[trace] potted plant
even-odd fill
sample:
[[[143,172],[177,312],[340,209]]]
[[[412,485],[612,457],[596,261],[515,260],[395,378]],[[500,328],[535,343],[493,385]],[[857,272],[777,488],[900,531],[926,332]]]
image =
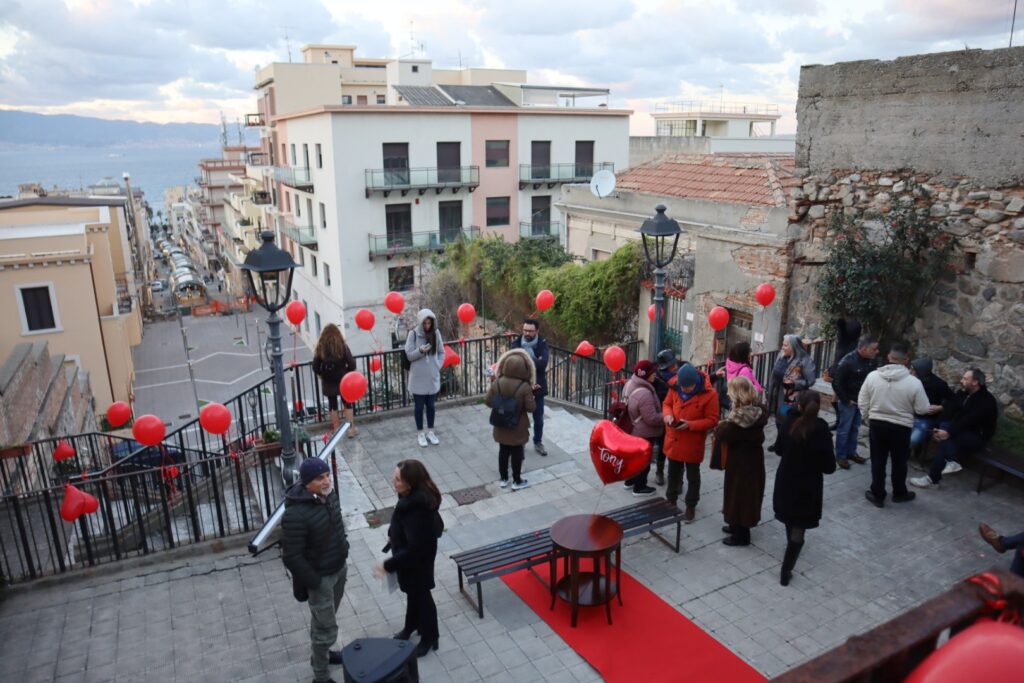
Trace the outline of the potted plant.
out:
[[[261,436],[254,444],[254,448],[261,457],[268,458],[275,458],[280,455],[282,448],[280,441],[280,433],[275,427],[266,427]]]

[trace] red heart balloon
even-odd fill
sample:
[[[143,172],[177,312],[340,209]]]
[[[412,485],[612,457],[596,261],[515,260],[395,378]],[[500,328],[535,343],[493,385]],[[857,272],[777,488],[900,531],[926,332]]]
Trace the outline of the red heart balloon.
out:
[[[445,354],[442,366],[443,368],[460,365],[461,361],[461,357],[449,346],[445,345],[444,350]]]
[[[594,354],[596,349],[589,341],[583,339],[578,345],[575,351],[575,354],[581,356],[586,356],[588,357]]]
[[[590,439],[590,454],[596,471],[604,484],[630,479],[641,472],[650,461],[652,452],[651,445],[647,440],[627,434],[609,420],[601,420],[593,428]]]
[[[1024,670],[1024,629],[1007,623],[987,622],[973,625],[954,636],[944,645],[930,655],[905,679],[907,683],[944,683],[950,681],[983,681],[987,683],[1009,683],[1019,681]]]
[[[86,497],[95,498],[90,496],[74,486],[69,484],[65,486],[64,497],[60,511],[60,515],[65,521],[72,522],[76,521],[81,515],[85,513]]]
[[[65,440],[61,439],[57,444],[53,452],[53,457],[55,461],[62,461],[74,457],[76,453],[75,449]]]
[[[96,497],[88,493],[82,492],[83,499],[82,510],[83,514],[91,514],[97,511],[100,503]]]

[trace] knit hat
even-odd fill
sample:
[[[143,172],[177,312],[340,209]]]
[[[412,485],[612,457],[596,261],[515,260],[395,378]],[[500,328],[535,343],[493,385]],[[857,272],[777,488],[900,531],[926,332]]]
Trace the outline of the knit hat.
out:
[[[644,359],[637,362],[634,367],[633,372],[636,376],[646,379],[650,377],[655,372],[655,365],[652,361]]]
[[[301,464],[299,470],[300,476],[300,480],[303,486],[307,485],[321,475],[330,471],[329,466],[322,460],[316,457],[312,457],[304,460]]]
[[[701,384],[701,377],[699,371],[693,366],[689,364],[685,364],[677,371],[677,387],[681,389],[688,387],[697,386]]]

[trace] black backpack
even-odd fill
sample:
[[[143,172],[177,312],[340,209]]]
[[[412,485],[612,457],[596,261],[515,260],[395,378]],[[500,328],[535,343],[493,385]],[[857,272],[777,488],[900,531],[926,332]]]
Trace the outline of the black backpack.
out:
[[[632,433],[634,426],[628,410],[628,404],[624,401],[618,400],[611,403],[608,410],[609,420],[612,422],[624,432],[628,434]]]
[[[520,384],[516,388],[511,396],[505,396],[498,391],[492,401],[492,408],[489,423],[497,428],[513,429],[518,425],[520,414],[518,402],[515,396],[519,388],[526,381],[520,380]]]

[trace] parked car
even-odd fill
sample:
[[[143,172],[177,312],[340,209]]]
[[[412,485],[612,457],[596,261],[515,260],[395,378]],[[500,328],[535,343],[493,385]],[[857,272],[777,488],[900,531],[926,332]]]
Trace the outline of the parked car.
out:
[[[166,281],[161,279],[157,279],[150,283],[151,291],[155,293],[164,291],[167,287]]]

